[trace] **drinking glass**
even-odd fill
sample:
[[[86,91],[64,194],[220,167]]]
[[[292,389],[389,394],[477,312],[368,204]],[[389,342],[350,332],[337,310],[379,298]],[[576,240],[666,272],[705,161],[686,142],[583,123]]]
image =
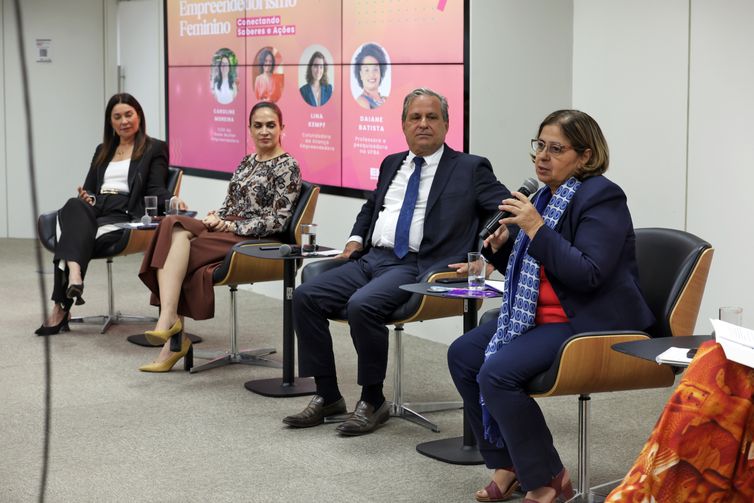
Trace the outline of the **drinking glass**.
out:
[[[739,306],[724,306],[719,308],[719,320],[727,322],[738,326],[742,326],[742,318],[743,308]]]
[[[165,215],[169,215],[178,213],[177,212],[177,207],[173,202],[173,198],[170,198],[164,202],[165,208]]]
[[[150,217],[150,220],[157,216],[157,206],[158,200],[157,196],[144,196],[145,210],[145,215]]]
[[[481,253],[482,252],[469,252],[467,257],[468,263],[468,286],[469,290],[476,291],[484,290],[485,286],[485,260]]]
[[[301,248],[302,254],[310,254],[316,252],[317,248],[316,238],[317,232],[317,224],[301,224],[301,241],[302,245]]]

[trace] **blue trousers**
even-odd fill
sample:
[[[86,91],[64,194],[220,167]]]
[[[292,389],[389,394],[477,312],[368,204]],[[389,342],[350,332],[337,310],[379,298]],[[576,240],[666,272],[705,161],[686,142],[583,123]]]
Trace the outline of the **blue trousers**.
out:
[[[525,391],[525,385],[532,378],[550,367],[561,344],[574,333],[568,323],[558,323],[539,325],[505,345],[488,359],[484,361],[484,352],[496,329],[497,320],[492,320],[464,334],[451,344],[448,353],[448,365],[453,380],[464,402],[465,410],[486,466],[491,469],[514,467],[522,488],[528,491],[546,485],[564,468],[553,443],[552,436],[539,406]],[[498,447],[484,439],[480,393],[484,396],[488,409],[498,425],[503,439],[504,447]]]
[[[371,248],[365,255],[326,272],[303,284],[293,292],[293,320],[298,342],[299,360],[299,376],[304,377],[337,376],[328,319],[347,319],[353,343],[357,353],[357,377],[359,386],[381,384],[385,378],[388,356],[388,330],[385,324],[390,314],[407,301],[411,294],[398,288],[401,284],[415,283],[418,275],[417,253],[410,253],[402,259],[397,258],[392,249]]]

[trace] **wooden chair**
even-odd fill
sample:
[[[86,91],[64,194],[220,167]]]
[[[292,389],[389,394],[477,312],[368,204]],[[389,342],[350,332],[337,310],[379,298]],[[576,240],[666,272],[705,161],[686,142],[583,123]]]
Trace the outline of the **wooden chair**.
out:
[[[111,325],[125,323],[140,323],[155,322],[158,318],[125,314],[115,310],[112,266],[114,258],[146,251],[154,234],[154,230],[126,229],[119,240],[97,255],[92,259],[106,259],[107,267],[108,299],[108,313],[101,315],[71,318],[70,323],[98,324],[102,326],[100,333],[105,333]],[[38,219],[38,237],[44,247],[49,251],[54,252],[56,241],[57,210],[40,215]],[[182,169],[169,167],[167,189],[175,196],[179,196],[183,173]]]
[[[531,380],[527,387],[528,393],[535,397],[578,395],[579,409],[578,453],[578,481],[577,496],[589,497],[590,487],[589,457],[590,399],[591,393],[668,387],[674,384],[676,369],[624,354],[611,349],[614,344],[658,337],[681,337],[693,334],[714,251],[709,243],[689,233],[679,230],[659,228],[636,229],[636,250],[641,288],[657,322],[647,332],[593,332],[577,334],[565,341],[551,367]],[[481,324],[498,315],[499,309],[485,312]]]
[[[435,432],[439,432],[438,426],[420,413],[435,412],[445,410],[462,408],[463,404],[459,401],[431,402],[404,402],[403,387],[404,354],[402,337],[406,323],[436,319],[464,315],[464,303],[459,299],[449,299],[416,294],[412,294],[408,301],[390,315],[386,323],[393,326],[393,363],[394,367],[393,378],[394,384],[391,408],[391,417],[399,417],[425,427]],[[302,284],[327,270],[340,266],[347,261],[344,260],[331,260],[310,263],[302,269]],[[451,268],[426,272],[418,282],[433,282],[443,278],[454,278],[458,276]],[[347,318],[345,307],[333,320],[345,323]],[[331,418],[327,422],[342,420],[342,418]]]
[[[279,362],[264,357],[277,351],[271,348],[239,351],[237,340],[238,325],[236,295],[238,285],[283,280],[283,261],[258,259],[240,254],[231,249],[226,256],[224,262],[213,273],[214,286],[228,285],[230,294],[230,318],[229,347],[228,351],[210,353],[195,351],[195,356],[212,360],[201,365],[193,367],[190,372],[194,373],[234,363],[280,367]],[[287,228],[281,235],[267,239],[250,240],[239,243],[235,246],[264,246],[301,243],[300,226],[305,223],[312,223],[320,189],[315,185],[304,181]]]

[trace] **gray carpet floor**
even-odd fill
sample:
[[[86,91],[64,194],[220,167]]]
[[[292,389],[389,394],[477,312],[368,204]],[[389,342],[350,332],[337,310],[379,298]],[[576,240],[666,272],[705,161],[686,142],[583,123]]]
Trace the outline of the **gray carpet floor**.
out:
[[[461,435],[461,410],[429,414],[442,430],[438,434],[395,417],[371,436],[338,438],[332,424],[304,430],[287,429],[280,418],[304,408],[310,397],[268,398],[245,391],[245,380],[281,377],[281,369],[235,365],[191,375],[176,368],[168,374],[140,373],[137,367],[156,358],[157,351],[127,343],[126,336],[148,329],[149,325],[117,325],[103,335],[95,325],[74,325],[71,332],[47,338],[34,336],[33,331],[41,322],[42,314],[34,240],[0,239],[0,425],[0,502],[26,502],[38,499],[43,464],[45,342],[49,342],[52,374],[50,444],[46,502],[117,502],[122,501],[189,502],[232,501],[265,502],[472,502],[474,491],[488,483],[489,473],[483,466],[458,466],[432,460],[415,452],[416,444]],[[624,476],[656,421],[670,389],[598,394],[592,399],[592,483],[600,483]],[[445,365],[445,345],[407,335],[404,339],[406,366],[404,384],[406,399],[420,401],[458,399]],[[282,347],[282,301],[244,291],[238,291],[241,347]],[[572,473],[576,471],[577,397],[543,398],[540,402],[563,460]],[[131,313],[154,316],[157,310],[149,306],[146,290],[136,276],[141,256],[117,258],[114,265],[116,308]],[[205,338],[197,349],[226,348],[229,304],[227,287],[216,288],[216,318],[201,322],[187,321],[188,330]],[[352,406],[360,392],[355,383],[355,356],[345,324],[332,324],[341,389]],[[106,262],[94,261],[86,278],[85,305],[74,310],[75,315],[95,315],[107,311]],[[43,252],[42,276],[51,287],[50,253]],[[387,397],[393,392],[390,378],[385,387]]]

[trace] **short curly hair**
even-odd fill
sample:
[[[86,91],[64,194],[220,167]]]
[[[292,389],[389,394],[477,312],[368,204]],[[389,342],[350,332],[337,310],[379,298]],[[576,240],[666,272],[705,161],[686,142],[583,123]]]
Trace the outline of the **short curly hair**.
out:
[[[388,65],[387,62],[387,58],[383,49],[378,45],[374,43],[368,43],[363,45],[355,59],[354,72],[355,77],[360,87],[363,88],[363,84],[360,73],[363,61],[367,56],[370,56],[377,60],[380,68],[380,84],[387,72]]]

